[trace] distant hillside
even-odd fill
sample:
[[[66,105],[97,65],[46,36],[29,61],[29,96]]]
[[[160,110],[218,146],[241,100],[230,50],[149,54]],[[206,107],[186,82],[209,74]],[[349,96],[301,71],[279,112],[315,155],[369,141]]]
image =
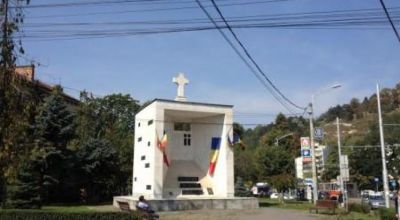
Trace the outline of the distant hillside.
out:
[[[336,117],[338,116],[341,120],[342,139],[344,143],[349,145],[366,144],[375,144],[377,138],[375,132],[371,131],[377,128],[378,121],[377,108],[377,97],[374,93],[371,97],[366,97],[361,101],[355,98],[352,99],[349,104],[338,105],[329,109],[326,113],[324,113],[318,118],[317,123],[319,126],[324,127],[325,133],[328,134],[326,138],[326,142],[331,143],[336,143]],[[381,91],[381,103],[384,123],[388,124],[393,123],[399,123],[400,119],[400,83],[393,89],[386,88]],[[387,134],[384,136],[389,136],[388,141],[390,138],[391,130],[385,129]]]

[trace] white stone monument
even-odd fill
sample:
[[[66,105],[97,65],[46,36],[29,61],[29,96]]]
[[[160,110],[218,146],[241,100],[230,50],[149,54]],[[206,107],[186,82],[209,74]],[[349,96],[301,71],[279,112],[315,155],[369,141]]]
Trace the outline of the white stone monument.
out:
[[[155,99],[142,109],[136,116],[135,139],[133,173],[133,183],[132,196],[114,197],[114,205],[118,206],[117,201],[126,201],[134,208],[134,203],[140,195],[144,196],[156,210],[171,210],[217,208],[258,208],[258,200],[250,199],[234,199],[234,165],[233,150],[229,143],[228,139],[232,140],[233,126],[233,106],[228,105],[192,102],[188,102],[184,92],[184,86],[190,82],[181,73],[172,80],[178,85],[176,100]]]

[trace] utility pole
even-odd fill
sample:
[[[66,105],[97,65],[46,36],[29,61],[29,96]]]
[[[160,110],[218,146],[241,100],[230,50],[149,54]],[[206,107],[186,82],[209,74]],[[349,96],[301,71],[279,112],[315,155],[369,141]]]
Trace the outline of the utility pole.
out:
[[[315,205],[318,199],[318,191],[317,174],[316,163],[315,152],[314,133],[314,126],[313,122],[314,116],[313,107],[314,99],[314,95],[312,95],[311,98],[311,102],[309,105],[309,110],[310,118],[309,116],[310,126],[310,143],[311,147],[312,163],[312,170],[313,190],[313,201]]]
[[[388,179],[386,163],[386,157],[384,139],[383,125],[382,118],[381,108],[380,95],[380,91],[378,83],[376,87],[377,91],[377,95],[378,113],[379,120],[380,140],[381,147],[382,163],[382,169],[383,175],[382,173],[383,183],[384,192],[385,204],[386,208],[389,208],[389,194]]]
[[[343,166],[341,162],[342,161],[341,156],[341,144],[340,127],[340,121],[339,117],[336,118],[337,128],[337,137],[338,151],[339,165],[340,179],[339,177],[340,186],[340,190],[342,194],[343,198],[343,200],[345,199],[344,194],[344,184],[342,170],[342,166]],[[344,203],[343,204],[344,206]]]
[[[2,39],[2,44],[0,49],[3,62],[2,66],[0,66],[2,84],[0,88],[0,106],[0,120],[2,121],[0,131],[0,147],[3,147],[4,138],[8,121],[7,108],[6,88],[9,86],[9,77],[10,77],[8,72],[9,68],[9,59],[7,55],[8,47],[8,0],[2,0],[2,7],[4,15],[4,20],[2,26],[2,30],[3,34]]]
[[[8,48],[9,45],[8,44],[9,39],[8,32],[8,8],[9,4],[8,0],[2,0],[2,5],[4,12],[4,19],[2,27],[3,35],[3,44],[1,50],[2,48],[2,53],[4,65],[6,69],[7,71],[8,69],[9,61],[7,56],[6,55]]]

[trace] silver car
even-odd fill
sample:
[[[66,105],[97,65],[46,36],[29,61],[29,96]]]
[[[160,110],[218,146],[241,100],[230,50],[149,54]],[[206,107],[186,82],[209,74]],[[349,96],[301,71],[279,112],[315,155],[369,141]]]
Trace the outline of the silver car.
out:
[[[385,200],[383,196],[381,195],[370,195],[368,199],[368,202],[372,209],[373,207],[373,209],[384,208],[385,206]]]

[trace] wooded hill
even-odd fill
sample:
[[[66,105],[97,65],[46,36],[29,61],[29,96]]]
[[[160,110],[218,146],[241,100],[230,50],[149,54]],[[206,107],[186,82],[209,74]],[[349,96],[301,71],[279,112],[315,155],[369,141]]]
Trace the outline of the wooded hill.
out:
[[[340,118],[341,137],[343,149],[342,153],[349,155],[351,181],[357,183],[360,188],[373,188],[373,179],[381,176],[382,167],[380,157],[379,138],[377,107],[377,96],[374,94],[365,98],[361,101],[354,97],[348,104],[338,105],[331,108],[316,120],[316,126],[324,128],[325,134],[322,144],[330,145],[331,151],[325,166],[326,170],[322,176],[322,181],[329,181],[338,175],[336,117]],[[242,178],[249,184],[262,181],[270,182],[276,188],[284,189],[295,185],[295,174],[294,159],[300,155],[300,136],[309,136],[308,119],[301,117],[286,117],[280,113],[274,123],[245,130],[238,125],[236,130],[240,133],[247,147],[245,151],[238,151],[235,155],[235,175]],[[400,83],[393,88],[385,88],[380,93],[383,116],[385,139],[387,145],[388,158],[387,156],[389,174],[394,177],[400,175],[395,167],[400,167],[400,150],[392,145],[400,143]],[[292,132],[293,135],[279,141],[279,146],[275,146],[275,139]],[[368,145],[376,147],[361,147]],[[354,146],[353,149],[347,146]]]

